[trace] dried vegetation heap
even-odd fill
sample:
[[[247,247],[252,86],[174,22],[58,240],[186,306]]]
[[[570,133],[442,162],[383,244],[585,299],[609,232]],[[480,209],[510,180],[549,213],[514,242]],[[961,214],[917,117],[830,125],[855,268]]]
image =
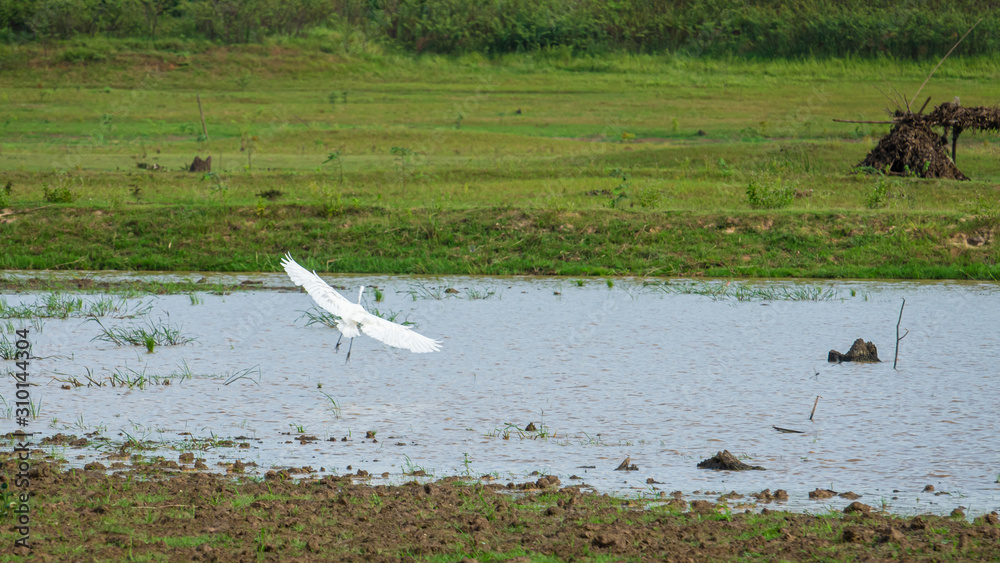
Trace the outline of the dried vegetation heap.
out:
[[[987,131],[1000,131],[1000,107],[961,107],[957,98],[954,102],[942,103],[927,115],[917,112],[896,110],[892,121],[894,125],[888,134],[881,139],[877,145],[858,166],[899,175],[916,175],[926,178],[941,178],[963,180],[969,179],[955,164],[957,139],[964,130]],[[950,135],[951,139],[951,155],[946,154]],[[938,134],[933,127],[941,127],[944,133]]]

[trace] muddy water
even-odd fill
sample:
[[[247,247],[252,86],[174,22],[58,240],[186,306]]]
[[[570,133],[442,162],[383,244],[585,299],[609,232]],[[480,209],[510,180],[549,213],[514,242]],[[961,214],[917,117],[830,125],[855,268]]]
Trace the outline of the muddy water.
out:
[[[385,301],[370,304],[416,323],[418,332],[443,341],[442,352],[421,355],[393,349],[363,336],[355,341],[350,363],[333,350],[339,333],[299,318],[313,303],[304,293],[271,291],[215,295],[147,297],[136,301],[153,305],[143,320],[101,319],[105,326],[169,322],[195,342],[154,351],[93,340],[101,328],[83,319],[46,319],[33,341],[43,411],[30,429],[47,434],[99,431],[119,441],[128,435],[155,442],[168,460],[191,438],[247,437],[250,448],[213,448],[196,454],[213,466],[220,461],[256,462],[256,470],[307,466],[341,474],[362,469],[401,481],[403,472],[421,468],[436,476],[493,474],[502,482],[527,479],[533,471],[560,476],[564,484],[583,482],[601,491],[643,496],[679,490],[688,495],[787,489],[790,509],[817,511],[843,508],[847,499],[807,500],[816,487],[860,494],[862,502],[898,513],[947,512],[962,505],[970,516],[1000,509],[1000,416],[1000,286],[988,284],[867,282],[827,284],[839,297],[822,301],[744,301],[670,292],[620,279],[615,283],[481,278],[436,279],[331,277],[353,299],[360,284],[380,286]],[[95,379],[117,369],[162,376],[189,370],[194,377],[141,389],[82,387],[66,390],[54,378],[86,380],[87,369]],[[830,348],[844,352],[858,336],[876,342],[884,364],[827,364]],[[697,462],[725,448],[768,471],[718,472],[696,469]],[[905,301],[898,369],[892,367],[896,325],[902,297]],[[76,464],[105,452],[56,449]],[[288,285],[282,276],[254,276],[268,285]],[[7,295],[7,303],[32,302],[38,295]],[[224,386],[227,376],[253,368],[249,376]],[[628,456],[638,471],[613,471]],[[319,440],[300,444],[299,427]],[[518,433],[530,421],[545,432]],[[788,282],[760,282],[757,287],[796,286]],[[801,434],[777,433],[771,426],[800,430]],[[10,402],[13,380],[0,393]],[[340,404],[339,418],[324,392]],[[812,422],[808,418],[817,396],[821,396]],[[921,491],[930,483],[939,494]]]

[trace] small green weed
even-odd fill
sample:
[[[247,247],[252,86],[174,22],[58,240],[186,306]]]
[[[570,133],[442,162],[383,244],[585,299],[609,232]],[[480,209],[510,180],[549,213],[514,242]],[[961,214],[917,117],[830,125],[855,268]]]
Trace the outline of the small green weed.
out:
[[[747,185],[746,194],[750,207],[756,209],[777,209],[789,206],[794,198],[794,188],[784,185],[780,178],[776,179],[767,174],[759,173],[754,173]]]
[[[320,393],[324,395],[331,403],[331,411],[334,415],[336,419],[340,419],[342,414],[341,407],[338,401],[334,399],[331,395],[321,391]]]
[[[621,180],[618,185],[613,188],[611,193],[611,197],[607,205],[612,208],[617,208],[623,200],[628,198],[627,193],[630,187],[630,178],[628,173],[619,168],[615,168],[609,172],[609,176],[614,177],[620,177]]]
[[[865,206],[869,209],[879,209],[884,208],[888,205],[889,195],[889,180],[883,176],[879,176],[876,180],[865,194]]]

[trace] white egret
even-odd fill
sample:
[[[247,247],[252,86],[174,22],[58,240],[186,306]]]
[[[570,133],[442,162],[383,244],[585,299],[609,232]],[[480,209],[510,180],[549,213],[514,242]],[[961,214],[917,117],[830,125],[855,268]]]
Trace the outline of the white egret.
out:
[[[310,272],[295,262],[288,252],[281,263],[293,283],[304,288],[318,305],[339,318],[335,326],[341,333],[334,350],[338,352],[341,340],[346,335],[351,341],[345,362],[349,360],[353,339],[362,332],[388,345],[407,349],[416,353],[439,351],[441,343],[419,334],[407,327],[381,318],[366,311],[360,304],[365,287],[361,285],[357,304],[351,302],[326,283],[314,272]]]

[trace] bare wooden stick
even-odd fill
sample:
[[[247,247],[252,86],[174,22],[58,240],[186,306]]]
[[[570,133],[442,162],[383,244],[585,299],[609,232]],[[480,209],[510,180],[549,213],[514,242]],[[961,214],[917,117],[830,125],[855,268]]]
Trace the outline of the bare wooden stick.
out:
[[[903,309],[905,306],[905,299],[903,297],[900,311],[899,316],[896,327],[896,342],[894,358],[893,369],[896,370],[897,360],[898,362],[898,355],[899,343],[908,333],[908,329],[901,338],[899,335],[899,331]]]
[[[206,142],[209,138],[207,133],[207,129],[203,111],[201,102],[200,98],[200,94],[196,94],[197,101],[199,110],[202,128],[203,132],[203,137],[204,135]]]
[[[917,113],[918,115],[922,114],[922,113],[932,98],[929,96],[920,109]]]
[[[870,124],[893,124],[897,122],[895,120],[889,121],[880,121],[858,120],[833,119],[832,121],[837,122],[849,123]]]
[[[817,396],[815,402],[814,400],[814,405],[812,411],[810,415],[809,420],[812,421],[818,404],[818,400],[823,397]]]
[[[972,25],[969,29],[956,43],[942,59],[938,63],[931,72],[914,95],[908,106],[913,104],[913,101],[916,99],[920,92],[940,66],[957,47],[984,18],[980,18],[976,23]]]
[[[48,208],[53,206],[51,205],[46,205],[44,206],[38,207],[30,209],[22,210],[8,211],[10,212],[0,213],[0,217],[29,213],[42,209]]]
[[[875,89],[877,90],[892,103],[896,105],[897,109],[902,110],[902,108],[898,102],[891,97],[889,95],[876,85],[874,85]]]
[[[191,507],[194,505],[176,504],[171,504],[169,505],[149,506],[141,505],[131,506],[128,508],[139,509],[156,509],[172,507]]]

